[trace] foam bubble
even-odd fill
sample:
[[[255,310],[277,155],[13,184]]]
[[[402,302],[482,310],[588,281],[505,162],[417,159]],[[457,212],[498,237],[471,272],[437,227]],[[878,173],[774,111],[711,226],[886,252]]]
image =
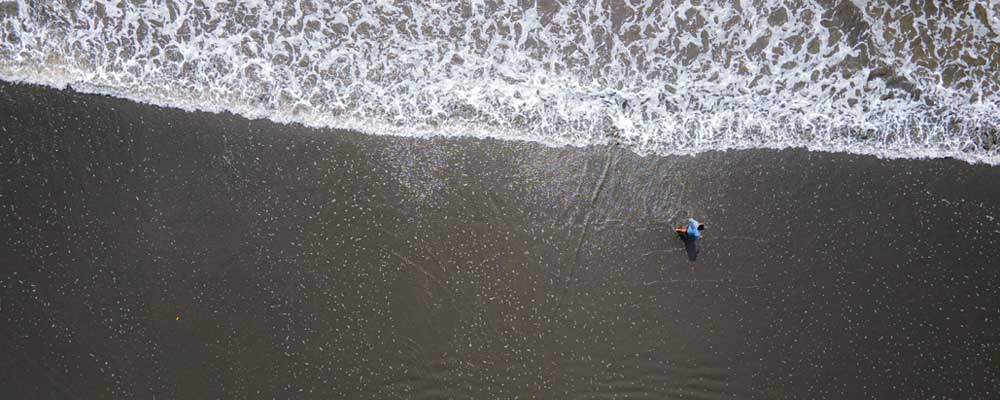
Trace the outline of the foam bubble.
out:
[[[130,98],[159,105],[210,111],[231,111],[252,117],[324,127],[353,129],[375,134],[471,136],[536,141],[553,145],[590,145],[617,142],[641,154],[688,154],[708,150],[799,147],[896,157],[953,157],[972,162],[1000,163],[1000,81],[995,66],[1000,64],[999,5],[975,0],[961,7],[929,4],[917,9],[862,1],[722,1],[614,2],[591,0],[563,6],[546,3],[389,1],[368,4],[303,0],[226,2],[149,0],[141,4],[112,0],[88,2],[18,0],[13,7],[0,5],[0,78]]]

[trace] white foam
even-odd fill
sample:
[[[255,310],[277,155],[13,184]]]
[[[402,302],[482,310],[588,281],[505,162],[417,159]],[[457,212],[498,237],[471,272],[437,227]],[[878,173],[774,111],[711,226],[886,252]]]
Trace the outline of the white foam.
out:
[[[984,0],[959,9],[914,10],[858,0],[831,10],[815,1],[704,1],[642,2],[611,6],[598,2],[552,8],[492,2],[386,1],[369,4],[336,4],[306,0],[225,2],[152,0],[141,4],[111,0],[91,2],[18,0],[16,12],[0,7],[0,78],[112,95],[154,104],[194,110],[229,111],[251,117],[323,127],[354,129],[373,134],[471,136],[579,146],[618,142],[642,154],[689,154],[708,150],[799,147],[891,157],[949,157],[1000,165],[1000,146],[993,145],[1000,123],[1000,83],[995,66],[1000,56],[997,20],[1000,6]]]

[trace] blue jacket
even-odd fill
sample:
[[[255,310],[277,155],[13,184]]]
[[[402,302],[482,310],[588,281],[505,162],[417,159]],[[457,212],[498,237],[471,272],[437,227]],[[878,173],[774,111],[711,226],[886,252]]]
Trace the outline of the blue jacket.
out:
[[[696,240],[700,239],[701,234],[697,227],[701,224],[693,218],[689,218],[689,223],[687,229],[687,235],[695,239]]]

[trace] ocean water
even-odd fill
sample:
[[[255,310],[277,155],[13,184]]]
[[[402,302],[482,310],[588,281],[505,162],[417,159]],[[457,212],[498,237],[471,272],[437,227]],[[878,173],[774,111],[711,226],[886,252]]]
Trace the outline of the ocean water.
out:
[[[1000,165],[1000,2],[775,0],[567,1],[443,1],[175,0],[117,1],[19,0],[0,2],[0,79],[121,97],[162,106],[238,114],[282,122],[404,136],[470,136],[580,146],[618,143],[639,154],[691,154],[709,150],[794,147],[896,158],[948,157]]]

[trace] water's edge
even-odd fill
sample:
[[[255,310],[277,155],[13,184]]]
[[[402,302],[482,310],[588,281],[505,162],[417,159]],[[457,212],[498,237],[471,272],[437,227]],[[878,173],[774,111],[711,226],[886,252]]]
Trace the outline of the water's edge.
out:
[[[29,77],[11,77],[0,74],[0,81],[21,85],[34,85],[60,90],[68,90],[84,94],[108,96],[162,108],[178,109],[187,112],[228,113],[252,120],[259,119],[287,125],[300,125],[307,128],[322,130],[345,130],[364,134],[413,138],[455,138],[488,139],[537,143],[549,147],[600,147],[612,144],[622,144],[612,139],[599,143],[561,140],[557,138],[541,138],[506,134],[502,129],[492,129],[488,127],[440,127],[436,128],[403,127],[362,119],[338,119],[335,123],[329,120],[319,123],[314,120],[298,118],[293,115],[277,115],[246,107],[229,107],[213,103],[183,104],[167,102],[154,98],[119,92],[115,90],[85,85],[34,79]],[[814,152],[839,153],[876,157],[882,159],[956,159],[972,164],[1000,165],[1000,155],[963,153],[950,153],[929,149],[911,149],[904,153],[893,152],[885,149],[873,149],[857,144],[847,144],[828,146],[792,141],[783,142],[706,147],[683,151],[661,151],[656,153],[642,152],[628,146],[623,147],[641,156],[694,156],[708,152],[719,152],[761,149],[773,150],[802,149]]]

